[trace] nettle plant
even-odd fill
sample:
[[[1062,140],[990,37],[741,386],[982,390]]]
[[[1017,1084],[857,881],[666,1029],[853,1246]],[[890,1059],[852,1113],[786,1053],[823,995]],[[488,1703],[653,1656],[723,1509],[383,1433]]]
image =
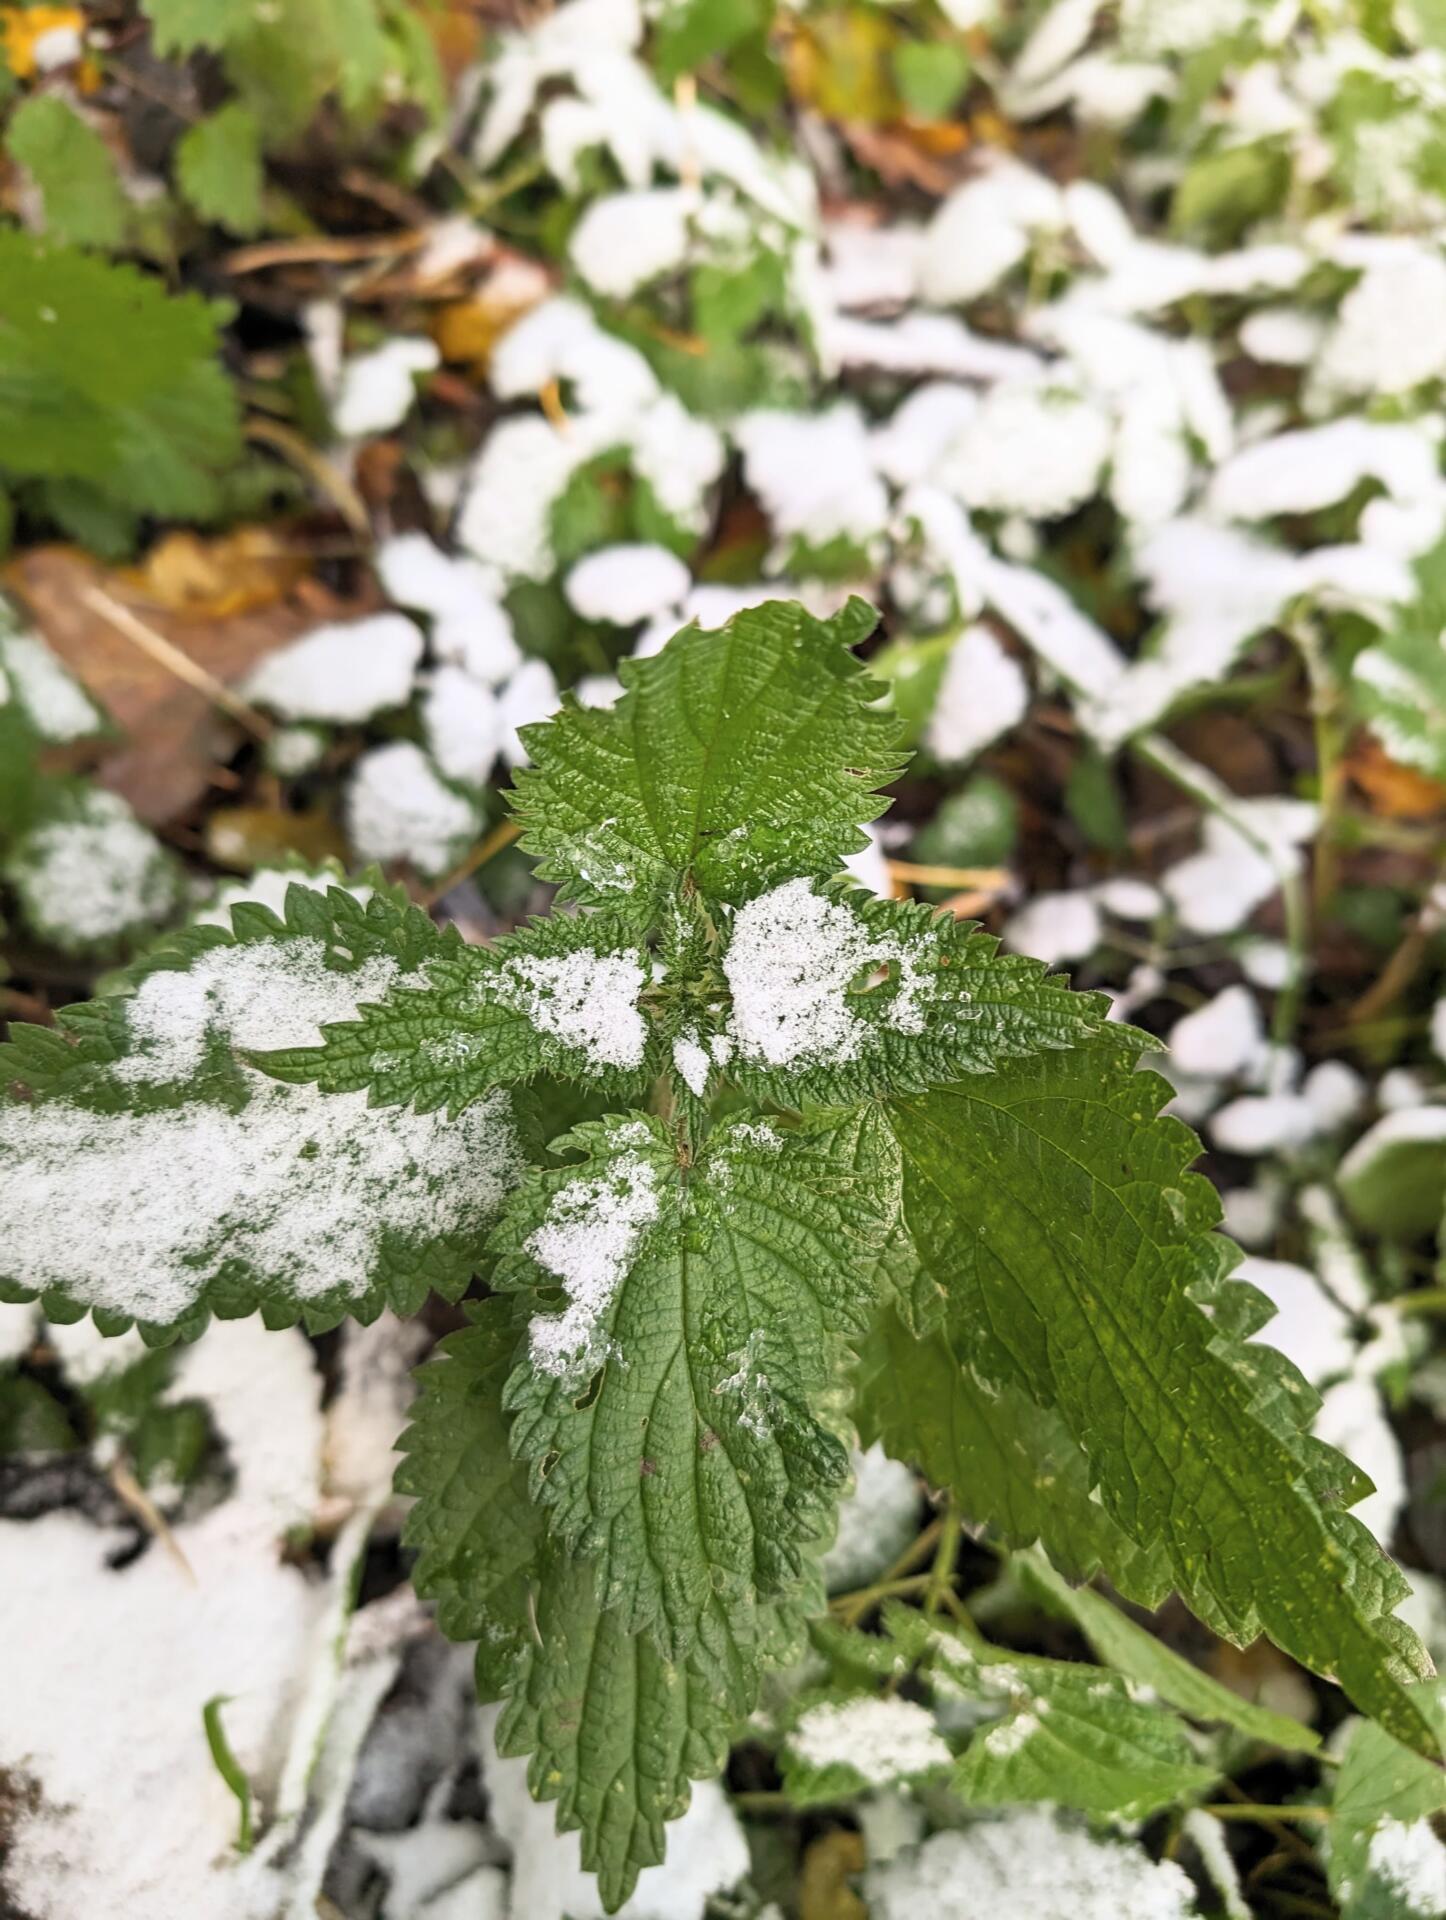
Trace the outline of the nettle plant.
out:
[[[971,925],[862,893],[837,876],[899,767],[895,720],[853,653],[876,617],[858,600],[826,624],[776,602],[622,668],[626,692],[613,710],[569,708],[531,733],[514,801],[527,847],[567,908],[479,949],[380,884],[289,893],[284,919],[257,905],[183,935],[131,973],[128,990],[64,1012],[56,1029],[18,1028],[3,1061],[4,1294],[160,1343],[198,1333],[210,1312],[322,1328],[487,1282],[470,1322],[424,1370],[402,1471],[417,1584],[451,1636],[476,1641],[480,1693],[503,1702],[499,1744],[523,1754],[615,1906],[661,1850],[694,1780],[717,1772],[769,1669],[797,1654],[856,1435],[883,1443],[1009,1545],[1039,1542],[1072,1580],[1102,1570],[1122,1596],[1151,1607],[1175,1588],[1208,1626],[1237,1644],[1264,1632],[1405,1743],[1436,1753],[1430,1717],[1410,1685],[1430,1664],[1393,1612],[1405,1582],[1347,1508],[1369,1488],[1360,1471],[1309,1435],[1315,1397],[1281,1354],[1248,1340],[1270,1313],[1260,1293],[1227,1277],[1235,1258],[1187,1128],[1159,1112],[1170,1090],[1136,1061],[1154,1042]]]

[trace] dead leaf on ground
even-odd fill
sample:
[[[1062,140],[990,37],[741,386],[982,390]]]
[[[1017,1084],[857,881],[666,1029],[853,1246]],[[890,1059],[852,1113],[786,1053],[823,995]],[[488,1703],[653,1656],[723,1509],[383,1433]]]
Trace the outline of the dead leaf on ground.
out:
[[[1374,814],[1386,819],[1415,820],[1429,819],[1446,812],[1446,785],[1393,759],[1373,735],[1361,733],[1345,758],[1344,769],[1353,783],[1364,794]]]
[[[105,568],[76,549],[54,545],[26,551],[5,568],[0,581],[17,595],[43,636],[125,736],[103,759],[98,770],[101,782],[123,796],[149,825],[164,825],[188,810],[207,790],[212,766],[233,752],[236,732],[207,698],[137,647],[85,603],[86,590],[98,587],[129,608],[215,679],[233,686],[267,655],[325,620],[358,617],[379,604],[374,588],[345,603],[312,580],[302,581],[285,599],[222,618],[208,618],[159,607],[141,597],[122,572]]]
[[[867,1908],[849,1884],[850,1878],[863,1872],[866,1852],[859,1832],[839,1829],[822,1835],[809,1846],[803,1860],[799,1886],[801,1920],[867,1920]]]
[[[308,571],[308,561],[289,544],[284,528],[245,525],[212,540],[187,531],[171,532],[155,545],[140,565],[125,570],[118,578],[139,603],[200,618],[220,619],[274,605],[288,594]]]
[[[936,123],[873,126],[858,122],[845,122],[838,128],[857,160],[874,172],[889,186],[911,185],[935,198],[945,197],[968,175],[968,136],[963,128],[949,128],[950,136],[957,136],[958,145],[940,152]]]
[[[248,873],[261,866],[276,864],[288,856],[296,856],[313,866],[331,858],[346,861],[347,850],[344,836],[332,815],[322,810],[291,812],[270,806],[218,808],[207,817],[204,834],[206,855],[217,865]]]
[[[502,258],[483,284],[467,297],[442,305],[432,317],[430,332],[447,364],[465,367],[479,377],[485,375],[497,343],[513,325],[552,292],[552,278],[534,264],[510,255]]]

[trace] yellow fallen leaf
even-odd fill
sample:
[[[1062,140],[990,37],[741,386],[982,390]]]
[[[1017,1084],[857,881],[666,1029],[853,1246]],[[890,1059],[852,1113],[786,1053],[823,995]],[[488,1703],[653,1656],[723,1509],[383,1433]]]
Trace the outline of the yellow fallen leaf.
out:
[[[87,23],[83,11],[77,6],[0,6],[0,44],[11,72],[20,80],[31,78],[38,72],[37,47],[52,34],[74,33],[82,45]],[[91,91],[98,79],[93,63],[83,58],[78,78],[82,90]]]
[[[171,532],[152,548],[143,562],[123,575],[128,585],[154,605],[199,618],[224,618],[274,604],[284,598],[309,569],[307,561],[290,550],[283,530],[258,526],[242,526],[220,537],[208,539],[187,531]]]

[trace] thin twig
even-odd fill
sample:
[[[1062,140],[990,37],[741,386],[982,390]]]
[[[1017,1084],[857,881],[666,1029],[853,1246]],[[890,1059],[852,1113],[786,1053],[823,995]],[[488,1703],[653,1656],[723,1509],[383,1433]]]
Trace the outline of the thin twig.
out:
[[[519,823],[508,819],[492,829],[471,851],[468,855],[424,896],[424,905],[433,906],[457,885],[468,878],[519,837],[522,829]]]
[[[247,438],[270,446],[279,452],[329,499],[359,539],[371,543],[371,522],[365,504],[350,480],[294,430],[268,418],[253,415],[247,418],[244,430]]]
[[[176,677],[203,694],[256,737],[264,742],[273,732],[272,722],[168,639],[142,621],[128,608],[103,589],[92,585],[82,592],[81,600],[112,627]]]
[[[403,230],[387,234],[355,236],[323,235],[263,242],[234,250],[221,260],[222,269],[229,274],[246,274],[274,266],[323,262],[344,263],[367,260],[390,254],[400,255],[421,250],[429,236],[423,231]]]
[[[1013,885],[1013,875],[1005,868],[977,868],[913,863],[889,859],[886,863],[891,877],[904,883],[959,888],[969,888],[992,892],[1004,892]]]
[[[193,1570],[164,1516],[137,1480],[123,1458],[118,1457],[111,1465],[107,1477],[113,1489],[124,1504],[162,1545],[192,1585],[198,1584]]]

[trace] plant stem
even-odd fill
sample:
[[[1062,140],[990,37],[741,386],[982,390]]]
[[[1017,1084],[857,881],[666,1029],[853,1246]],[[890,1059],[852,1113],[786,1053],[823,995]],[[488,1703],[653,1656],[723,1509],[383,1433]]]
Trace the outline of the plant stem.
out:
[[[956,1500],[951,1494],[942,1518],[938,1545],[928,1578],[924,1599],[925,1612],[932,1615],[938,1611],[951,1591],[962,1539],[962,1522]]]
[[[1241,1819],[1267,1823],[1296,1819],[1310,1821],[1322,1821],[1330,1819],[1330,1809],[1315,1805],[1274,1805],[1245,1802],[1225,1802],[1204,1805],[1200,1810],[1221,1819]]]

